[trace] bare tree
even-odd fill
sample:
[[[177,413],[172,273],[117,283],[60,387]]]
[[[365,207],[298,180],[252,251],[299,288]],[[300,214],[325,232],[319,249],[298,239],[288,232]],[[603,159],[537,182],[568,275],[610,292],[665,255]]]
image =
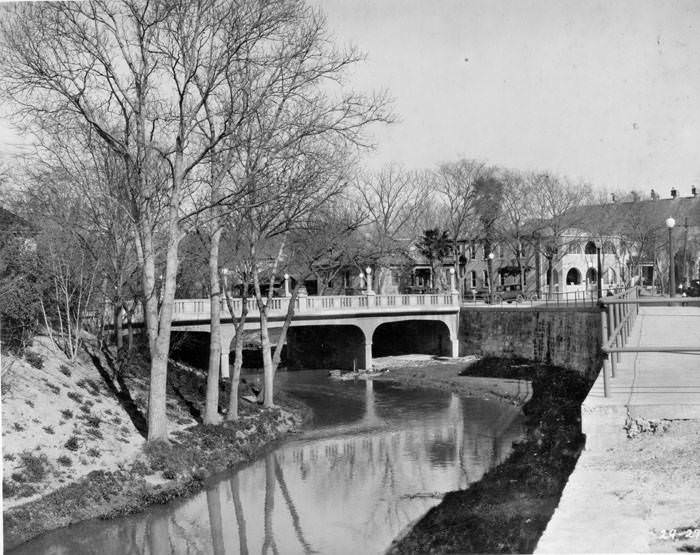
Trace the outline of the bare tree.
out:
[[[227,80],[236,74],[240,55],[252,41],[283,43],[292,36],[284,34],[311,20],[305,29],[323,28],[302,3],[206,0],[197,4],[185,1],[144,3],[137,0],[95,1],[82,3],[51,3],[16,6],[9,10],[2,24],[2,66],[6,79],[3,94],[21,106],[20,117],[48,113],[58,119],[64,116],[81,118],[123,160],[126,168],[130,211],[136,227],[136,248],[138,253],[151,360],[149,404],[149,439],[166,439],[165,392],[170,333],[178,263],[178,246],[183,236],[183,222],[192,206],[188,200],[196,169],[218,144],[235,131],[228,122],[218,128],[216,136],[203,139],[201,125],[208,100],[220,93]],[[345,118],[348,109],[356,116],[357,98],[351,96],[322,113],[337,124],[336,129],[349,134],[356,132],[356,124]],[[297,66],[299,80],[285,91],[299,100],[299,107],[320,106],[298,96],[307,90],[303,63]],[[157,292],[157,232],[164,238],[162,288]],[[310,49],[307,60],[321,60],[318,55],[323,36],[318,32],[317,49]],[[299,52],[300,42],[289,40],[286,48]],[[371,121],[376,104],[361,110]],[[338,67],[332,61],[325,73],[331,73]]]
[[[525,269],[523,262],[527,251],[525,247],[530,237],[528,226],[535,210],[535,193],[533,182],[525,178],[521,173],[513,171],[505,171],[500,175],[503,183],[502,208],[499,219],[497,223],[499,239],[513,253],[517,266],[521,291],[525,291]]]
[[[355,183],[355,190],[362,208],[368,214],[364,242],[364,249],[359,253],[362,260],[357,264],[362,269],[367,262],[379,266],[376,278],[379,285],[379,293],[383,292],[382,285],[383,281],[381,273],[389,266],[406,257],[412,244],[422,233],[425,221],[424,216],[428,207],[430,186],[429,177],[425,172],[410,172],[391,164],[378,172],[359,176]]]
[[[582,232],[582,227],[585,221],[585,213],[579,209],[591,200],[591,190],[589,185],[576,184],[548,173],[538,173],[527,176],[534,190],[535,208],[531,222],[536,251],[546,258],[547,264],[547,277],[549,285],[549,294],[553,294],[554,286],[552,275],[554,266],[564,254],[567,242],[576,240],[577,234]]]
[[[462,159],[455,162],[444,163],[440,164],[434,174],[434,188],[439,209],[439,221],[434,222],[434,225],[445,229],[453,240],[453,258],[455,274],[459,277],[459,241],[474,233],[478,226],[478,218],[475,212],[475,206],[476,194],[474,185],[477,180],[493,171],[483,162],[466,159]],[[462,280],[466,280],[466,276],[461,276]],[[459,290],[465,290],[463,284]]]

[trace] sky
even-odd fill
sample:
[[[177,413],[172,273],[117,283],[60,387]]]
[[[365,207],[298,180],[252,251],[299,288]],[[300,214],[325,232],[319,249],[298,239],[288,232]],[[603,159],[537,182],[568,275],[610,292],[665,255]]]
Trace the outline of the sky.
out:
[[[371,137],[377,148],[364,157],[363,164],[374,170],[391,163],[415,170],[464,157],[514,169],[551,171],[610,190],[656,190],[665,198],[673,185],[685,196],[700,179],[700,1],[483,0],[309,0],[326,13],[330,33],[340,45],[353,44],[365,52],[368,58],[348,75],[347,85],[362,91],[388,90],[399,121],[389,126],[374,127]],[[0,157],[10,155],[21,141],[3,123],[0,105]]]
[[[316,0],[327,16],[329,29],[339,44],[354,44],[367,54],[367,61],[353,71],[348,83],[360,90],[389,90],[400,122],[373,132],[376,149],[365,160],[374,169],[393,162],[408,168],[423,168],[462,157],[481,159],[489,163],[521,170],[546,170],[592,183],[596,188],[648,191],[653,187],[666,198],[674,185],[683,196],[689,195],[691,186],[700,182],[700,2],[694,1],[417,0]]]

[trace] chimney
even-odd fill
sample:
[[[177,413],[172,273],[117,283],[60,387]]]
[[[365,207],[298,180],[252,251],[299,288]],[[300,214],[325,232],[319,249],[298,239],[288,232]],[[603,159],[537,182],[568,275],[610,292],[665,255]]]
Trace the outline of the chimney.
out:
[[[674,188],[671,189],[671,197],[672,199],[676,199],[677,197],[677,191],[674,186]]]
[[[692,195],[693,197],[697,196],[697,191],[696,186],[693,186],[691,190]]]

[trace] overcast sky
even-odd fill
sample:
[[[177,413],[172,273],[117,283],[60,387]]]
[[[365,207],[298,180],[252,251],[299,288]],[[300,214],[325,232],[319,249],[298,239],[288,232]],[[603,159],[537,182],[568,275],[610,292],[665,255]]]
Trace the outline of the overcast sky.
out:
[[[665,197],[673,184],[685,195],[700,181],[700,1],[649,1],[457,0],[317,0],[328,16],[329,27],[340,43],[352,42],[367,53],[369,61],[356,71],[351,82],[358,88],[388,88],[402,122],[374,135],[379,147],[367,162],[374,167],[393,161],[409,167],[424,167],[460,157],[480,158],[494,164],[523,169],[545,169],[590,181],[597,187],[648,190],[653,186]]]
[[[665,197],[674,185],[686,196],[692,184],[700,184],[700,1],[464,0],[312,0],[326,11],[330,30],[340,44],[353,43],[368,54],[368,61],[354,71],[350,83],[358,89],[389,89],[400,122],[373,134],[379,148],[365,160],[372,169],[393,162],[412,168],[430,167],[437,163],[463,157],[483,159],[491,163],[519,169],[544,169],[591,182],[598,187],[648,190],[653,186]],[[0,155],[6,154],[17,139],[0,124]]]

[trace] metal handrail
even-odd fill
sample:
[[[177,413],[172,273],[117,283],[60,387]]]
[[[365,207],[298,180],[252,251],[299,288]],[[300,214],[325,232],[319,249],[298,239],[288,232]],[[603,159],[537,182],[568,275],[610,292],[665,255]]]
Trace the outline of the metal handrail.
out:
[[[611,379],[615,377],[616,364],[620,362],[620,353],[660,352],[677,353],[700,352],[700,346],[665,346],[657,345],[635,346],[631,347],[626,345],[637,315],[641,306],[700,305],[700,298],[678,297],[663,297],[643,298],[639,297],[640,289],[637,285],[618,294],[599,299],[601,311],[602,337],[602,343],[601,350],[610,357],[603,360],[603,380],[604,396],[609,397],[608,370],[609,366]]]

